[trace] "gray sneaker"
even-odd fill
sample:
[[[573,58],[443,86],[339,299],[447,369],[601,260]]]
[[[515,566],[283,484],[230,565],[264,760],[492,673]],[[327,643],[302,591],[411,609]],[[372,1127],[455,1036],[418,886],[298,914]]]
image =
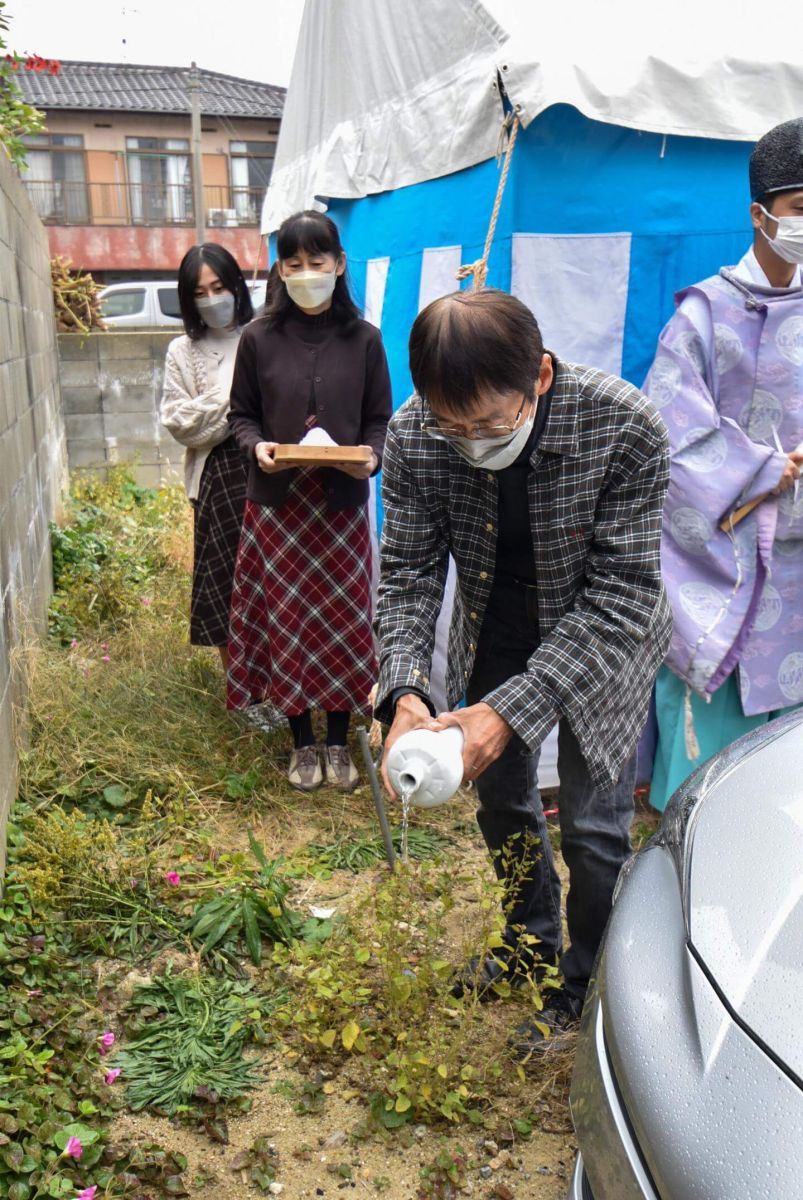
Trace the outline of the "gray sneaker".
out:
[[[325,763],[327,783],[343,791],[351,791],[356,787],[360,778],[347,746],[327,746],[325,750]]]
[[[293,788],[306,792],[310,792],[319,788],[323,781],[323,774],[317,747],[313,745],[299,748],[292,751],[288,772],[288,781]]]

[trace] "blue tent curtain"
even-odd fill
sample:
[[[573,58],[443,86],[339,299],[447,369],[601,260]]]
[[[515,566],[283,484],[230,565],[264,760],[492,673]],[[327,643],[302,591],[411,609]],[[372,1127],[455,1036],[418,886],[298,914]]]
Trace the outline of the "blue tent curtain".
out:
[[[519,135],[490,262],[488,285],[510,289],[513,233],[570,234],[630,233],[630,273],[621,374],[639,387],[647,373],[660,329],[672,312],[674,291],[739,260],[751,238],[748,214],[747,166],[750,144],[656,135],[588,120],[570,106],[560,105],[547,110]],[[328,211],[340,227],[357,295],[363,297],[367,260],[385,255],[390,261],[381,324],[391,368],[396,406],[410,393],[406,338],[417,311],[422,254],[427,247],[461,245],[463,263],[480,257],[498,178],[497,165],[492,161],[446,177],[355,201],[331,200]]]

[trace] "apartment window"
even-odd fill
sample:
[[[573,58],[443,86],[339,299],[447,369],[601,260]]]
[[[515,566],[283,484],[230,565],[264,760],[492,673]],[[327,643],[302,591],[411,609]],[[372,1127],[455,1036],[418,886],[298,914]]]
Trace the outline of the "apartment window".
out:
[[[177,138],[128,137],[126,141],[128,180],[132,221],[136,224],[187,224],[193,221],[192,188],[188,139]]]
[[[27,149],[27,166],[23,172],[22,177],[37,212],[44,221],[81,224],[89,220],[83,139],[81,135],[44,133],[23,138]]]
[[[230,146],[231,178],[234,207],[239,221],[257,223],[262,203],[272,170],[275,151],[275,143],[270,141],[231,141]]]

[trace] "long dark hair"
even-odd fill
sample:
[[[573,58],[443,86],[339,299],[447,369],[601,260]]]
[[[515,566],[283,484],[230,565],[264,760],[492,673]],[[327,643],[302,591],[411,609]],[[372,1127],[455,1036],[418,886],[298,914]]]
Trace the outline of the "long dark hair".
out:
[[[199,339],[207,328],[196,308],[194,295],[202,265],[207,264],[216,274],[225,288],[235,297],[235,319],[238,326],[249,322],[254,315],[252,303],[243,273],[233,255],[218,243],[204,243],[191,247],[182,260],[178,272],[178,294],[180,309],[187,335],[193,340]]]
[[[304,210],[286,219],[279,228],[277,236],[277,255],[279,261],[290,258],[300,251],[332,255],[337,259],[344,253],[337,227],[329,216],[313,210]],[[297,310],[277,272],[268,292],[264,318],[270,328],[280,328],[291,314]],[[351,295],[346,271],[336,278],[331,311],[333,319],[347,331],[360,317],[360,313]]]

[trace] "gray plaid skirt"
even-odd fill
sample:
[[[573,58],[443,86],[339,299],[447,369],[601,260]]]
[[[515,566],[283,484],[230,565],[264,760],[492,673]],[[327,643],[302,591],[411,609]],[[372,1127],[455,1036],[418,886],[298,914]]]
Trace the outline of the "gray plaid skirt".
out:
[[[229,613],[235,564],[245,503],[248,472],[247,460],[232,437],[212,449],[204,466],[199,488],[199,496],[194,505],[194,554],[190,622],[190,640],[193,645],[220,646],[227,644],[229,633]]]

